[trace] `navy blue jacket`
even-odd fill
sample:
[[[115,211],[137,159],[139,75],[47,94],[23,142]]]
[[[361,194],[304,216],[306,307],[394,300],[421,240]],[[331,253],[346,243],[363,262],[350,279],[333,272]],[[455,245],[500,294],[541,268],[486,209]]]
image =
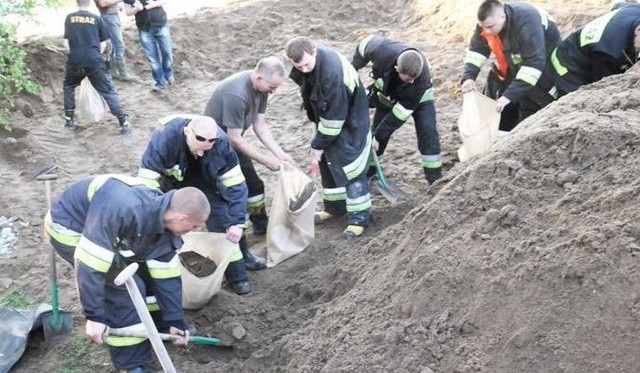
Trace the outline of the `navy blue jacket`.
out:
[[[211,213],[208,220],[215,221],[215,225],[225,229],[233,225],[244,225],[247,206],[247,196],[248,192],[244,177],[241,171],[236,153],[231,146],[228,137],[220,127],[217,134],[217,139],[213,148],[205,152],[203,157],[197,163],[199,170],[188,169],[193,157],[188,147],[184,133],[184,129],[192,119],[179,117],[170,121],[162,128],[154,132],[142,157],[140,169],[137,176],[158,181],[169,178],[168,183],[161,183],[164,190],[176,187],[192,186],[202,190],[211,203]],[[208,221],[207,226],[212,226]]]
[[[178,257],[176,252],[182,245],[182,239],[166,229],[163,223],[163,217],[169,205],[173,191],[165,194],[158,189],[148,187],[144,182],[130,176],[118,175],[102,175],[83,179],[69,186],[50,210],[53,223],[82,234],[74,255],[77,260],[77,273],[80,298],[86,318],[93,321],[105,323],[106,317],[103,312],[107,274],[115,264],[115,270],[122,270],[128,263],[137,262],[146,265],[154,285],[153,291],[160,307],[163,319],[171,325],[184,330],[185,326],[182,307],[182,287]]]

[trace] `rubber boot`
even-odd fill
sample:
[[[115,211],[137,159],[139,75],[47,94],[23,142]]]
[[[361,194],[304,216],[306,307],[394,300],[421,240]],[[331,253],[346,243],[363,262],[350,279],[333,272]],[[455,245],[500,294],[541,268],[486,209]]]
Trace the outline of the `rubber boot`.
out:
[[[119,133],[122,135],[127,135],[131,133],[132,127],[131,123],[127,120],[127,115],[122,115],[117,117],[119,122],[120,128]]]
[[[139,80],[127,67],[125,61],[117,61],[116,63],[117,69],[119,73],[119,79],[126,82],[139,82]]]
[[[261,270],[266,268],[266,261],[264,258],[256,257],[250,252],[246,238],[243,236],[239,242],[239,246],[242,253],[243,257],[244,264],[246,269],[250,271],[254,271]]]
[[[253,226],[253,231],[255,235],[262,235],[266,234],[267,229],[268,225],[268,218],[265,207],[264,205],[256,209],[258,211],[250,211],[250,215],[249,217],[251,222]]]
[[[120,80],[120,74],[118,70],[118,67],[115,60],[111,59],[106,63],[108,64],[110,73],[113,80]]]
[[[77,131],[79,127],[75,124],[74,119],[74,110],[65,110],[64,119],[64,129],[68,131],[73,132]]]
[[[438,179],[442,178],[442,173],[441,168],[424,168],[425,177],[429,184],[433,184]]]
[[[251,292],[251,288],[248,279],[248,275],[245,266],[244,261],[242,259],[230,262],[225,272],[225,276],[232,289],[236,294],[241,295],[247,294]]]

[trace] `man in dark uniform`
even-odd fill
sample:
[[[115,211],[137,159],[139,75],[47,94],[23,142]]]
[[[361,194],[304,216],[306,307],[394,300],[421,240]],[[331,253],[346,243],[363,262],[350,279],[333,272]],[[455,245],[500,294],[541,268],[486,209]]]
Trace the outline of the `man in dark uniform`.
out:
[[[287,43],[286,52],[294,67],[289,77],[300,86],[301,95],[308,119],[315,124],[316,132],[311,142],[310,152],[312,167],[312,174],[321,176],[324,210],[316,214],[318,220],[325,220],[347,213],[349,223],[343,233],[344,238],[350,239],[361,235],[369,224],[371,219],[370,209],[371,203],[366,173],[372,142],[369,120],[369,109],[366,95],[357,72],[346,58],[332,49],[319,45],[305,37],[295,37]]]
[[[107,327],[124,332],[145,332],[126,288],[114,285],[113,280],[127,265],[135,262],[141,265],[133,278],[138,286],[159,329],[168,329],[171,334],[185,336],[177,343],[187,345],[189,333],[182,309],[182,286],[177,251],[182,245],[181,235],[201,227],[211,211],[204,194],[195,188],[185,188],[163,194],[160,190],[149,187],[141,180],[126,175],[99,175],[78,181],[67,188],[45,217],[45,228],[57,253],[76,268],[78,293],[86,320],[86,334],[97,344],[107,343],[113,365],[119,372],[148,373],[144,365],[151,362],[150,342],[145,338],[109,336],[104,337]]]
[[[377,155],[381,156],[384,152],[392,134],[412,116],[414,121],[422,167],[429,184],[442,177],[441,169],[442,165],[439,136],[436,125],[436,115],[433,88],[429,71],[429,63],[419,51],[402,43],[379,36],[372,35],[363,39],[356,48],[352,61],[353,66],[358,70],[372,62],[371,76],[375,81],[369,88],[369,106],[376,109],[373,120],[373,135],[377,142]],[[369,169],[369,175],[375,175],[375,170]]]
[[[501,112],[500,130],[509,131],[521,121],[552,102],[557,96],[549,61],[551,53],[561,40],[557,26],[545,11],[529,3],[504,3],[498,0],[484,0],[478,10],[478,24],[470,42],[465,62],[461,88],[464,93],[474,89],[475,81],[484,63],[492,53],[496,57],[483,92],[488,96],[497,100],[496,110]]]
[[[553,53],[551,60],[556,79],[556,86],[561,96],[576,90],[581,86],[595,82],[607,76],[623,73],[638,61],[638,54],[640,50],[640,5],[633,5],[629,4],[593,20],[564,39]]]
[[[154,132],[142,157],[138,177],[146,179],[165,190],[189,186],[196,187],[204,192],[211,206],[212,213],[206,223],[207,228],[210,232],[225,233],[229,242],[240,243],[245,225],[247,205],[247,187],[236,155],[227,136],[211,117],[192,115],[179,115],[162,120],[164,127]],[[232,254],[225,275],[233,290],[240,295],[249,293],[251,289],[242,253],[239,248]]]
[[[90,0],[77,0],[79,10],[66,16],[64,38],[68,41],[69,52],[63,85],[65,118],[64,129],[75,132],[79,127],[74,122],[75,98],[75,89],[85,77],[89,79],[94,88],[106,101],[112,114],[117,117],[120,127],[120,134],[129,134],[132,127],[122,107],[112,82],[109,78],[105,60],[101,53],[104,51],[109,36],[102,19],[89,11]]]

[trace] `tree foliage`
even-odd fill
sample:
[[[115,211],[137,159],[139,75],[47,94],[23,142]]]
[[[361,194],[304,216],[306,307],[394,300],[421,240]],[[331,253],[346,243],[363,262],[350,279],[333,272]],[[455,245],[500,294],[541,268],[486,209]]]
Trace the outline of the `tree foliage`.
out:
[[[16,40],[17,24],[30,17],[38,6],[55,6],[59,0],[0,0],[0,128],[10,131],[11,127],[8,112],[14,105],[14,97],[21,92],[35,93],[39,92],[39,86],[30,78],[30,72],[26,63],[26,54]]]

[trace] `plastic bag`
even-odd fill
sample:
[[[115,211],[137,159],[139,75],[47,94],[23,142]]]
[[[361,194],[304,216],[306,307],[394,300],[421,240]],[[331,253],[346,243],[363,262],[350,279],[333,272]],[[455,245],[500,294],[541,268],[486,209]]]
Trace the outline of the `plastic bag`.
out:
[[[92,85],[87,76],[81,81],[78,103],[77,107],[79,114],[83,119],[95,122],[101,121],[105,116],[108,111],[108,107],[106,102],[100,95]]]
[[[201,308],[220,290],[224,277],[224,273],[229,263],[230,256],[237,248],[238,244],[228,241],[224,233],[196,232],[192,232],[182,236],[184,244],[180,251],[182,253],[193,251],[213,261],[217,267],[213,273],[204,277],[199,277],[189,271],[181,262],[183,295],[182,296],[184,309],[196,310]]]
[[[463,95],[463,109],[458,121],[458,126],[463,144],[458,151],[458,156],[460,161],[464,161],[474,156],[488,151],[491,147],[498,139],[498,132],[500,121],[500,113],[495,109],[496,105],[496,101],[474,90]]]
[[[271,268],[283,261],[303,251],[311,242],[315,236],[314,217],[317,193],[314,182],[304,173],[289,163],[284,163],[279,171],[280,175],[270,211],[269,224],[267,230],[267,267]]]

